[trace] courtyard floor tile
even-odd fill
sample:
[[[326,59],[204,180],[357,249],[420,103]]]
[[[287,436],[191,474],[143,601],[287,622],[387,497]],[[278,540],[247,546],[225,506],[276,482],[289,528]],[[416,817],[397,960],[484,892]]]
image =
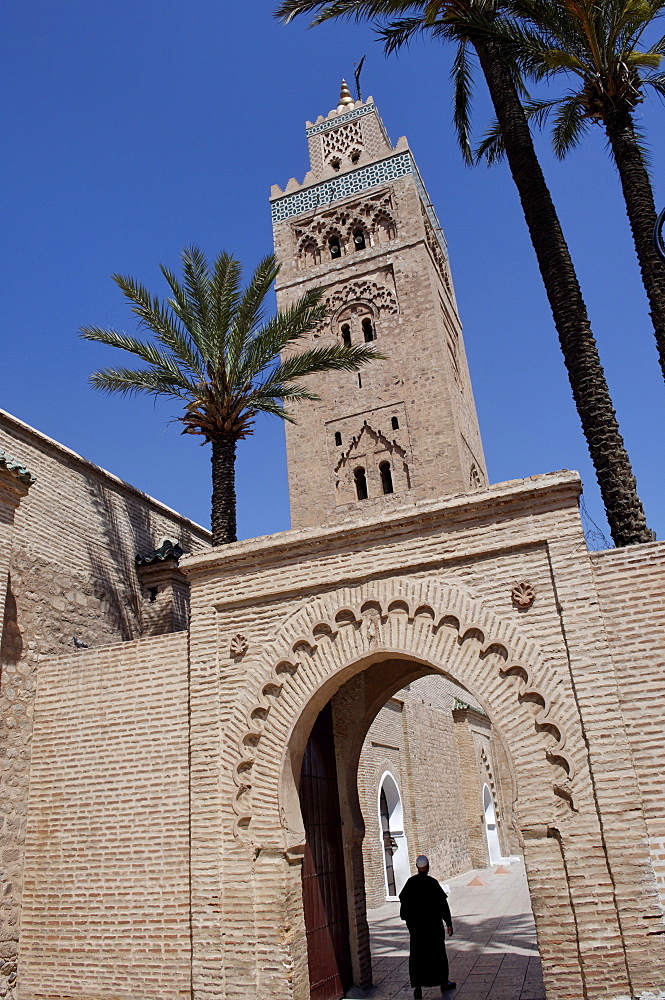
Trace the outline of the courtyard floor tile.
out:
[[[446,880],[455,933],[447,942],[451,978],[458,988],[445,994],[453,1000],[546,1000],[527,883],[523,863],[512,863],[508,874],[496,874],[493,869],[477,870]],[[369,992],[353,988],[346,996],[360,1000],[408,1000],[412,995],[408,974],[408,932],[399,917],[399,903],[388,903],[368,912],[371,938],[374,986]],[[424,1000],[433,1000],[440,995],[438,988],[423,989]],[[468,882],[478,874],[487,885],[469,887]]]

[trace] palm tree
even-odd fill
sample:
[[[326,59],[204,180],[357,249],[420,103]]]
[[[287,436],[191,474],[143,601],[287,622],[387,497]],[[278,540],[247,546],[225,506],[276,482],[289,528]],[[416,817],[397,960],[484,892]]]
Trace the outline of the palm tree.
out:
[[[116,274],[111,276],[131,304],[140,326],[153,332],[155,339],[144,341],[115,330],[89,326],[81,328],[81,337],[125,350],[139,358],[147,366],[138,369],[108,368],[93,373],[90,378],[93,388],[128,395],[144,392],[157,396],[175,397],[184,403],[183,433],[200,435],[212,445],[212,538],[215,545],[236,541],[235,455],[237,442],[253,433],[256,413],[271,413],[285,420],[296,422],[283,403],[319,399],[302,381],[312,374],[333,370],[354,371],[381,355],[373,347],[337,344],[296,352],[291,349],[327,317],[319,289],[312,289],[287,309],[265,320],[266,298],[280,269],[273,255],[262,259],[245,289],[241,290],[241,266],[232,256],[221,252],[211,267],[200,249],[194,246],[182,250],[183,282],[164,266],[160,267],[173,295],[163,303],[134,279]]]
[[[641,47],[644,33],[665,10],[664,0],[510,0],[504,6],[521,21],[505,20],[491,29],[494,37],[498,34],[520,66],[537,79],[551,78],[562,74],[576,81],[570,89],[556,98],[529,102],[525,110],[541,124],[554,110],[553,151],[563,159],[595,122],[604,126],[619,175],[642,277],[649,303],[661,368],[665,378],[665,269],[653,242],[657,216],[641,135],[633,117],[636,106],[643,101],[645,88],[650,87],[665,98],[665,73],[659,70],[665,51],[665,35],[648,48]],[[490,133],[481,150],[494,159],[500,150]]]
[[[510,168],[520,199],[555,323],[573,396],[596,473],[614,543],[619,546],[652,540],[618,424],[572,260],[534,146],[518,88],[520,84],[518,71],[506,61],[500,44],[485,30],[500,15],[497,0],[292,0],[283,0],[275,15],[287,23],[298,15],[315,13],[313,24],[340,17],[376,20],[385,25],[381,32],[387,52],[399,49],[420,31],[457,42],[458,48],[453,68],[456,78],[455,123],[464,156],[471,160],[467,112],[471,79],[467,51],[469,45],[475,50],[492,100]],[[470,14],[481,18],[482,28],[475,29]]]

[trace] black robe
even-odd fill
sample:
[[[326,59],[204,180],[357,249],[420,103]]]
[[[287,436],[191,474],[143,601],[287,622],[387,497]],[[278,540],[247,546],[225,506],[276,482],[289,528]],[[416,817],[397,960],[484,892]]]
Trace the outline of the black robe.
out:
[[[445,946],[446,926],[453,926],[446,894],[437,880],[423,873],[418,873],[407,881],[399,897],[401,902],[400,917],[406,922],[410,935],[409,973],[412,987],[444,986],[448,981],[448,963]]]

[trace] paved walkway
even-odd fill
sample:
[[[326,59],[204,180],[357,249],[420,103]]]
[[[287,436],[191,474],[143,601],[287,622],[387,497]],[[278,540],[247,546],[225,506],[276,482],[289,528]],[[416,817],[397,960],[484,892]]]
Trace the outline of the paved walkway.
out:
[[[457,989],[446,994],[452,1000],[545,1000],[545,996],[528,889],[523,864],[519,862],[511,864],[509,874],[497,874],[495,869],[471,872],[449,879],[449,899],[455,930],[455,935],[447,940],[451,979],[457,983]],[[399,903],[388,903],[368,913],[371,936],[374,988],[366,992],[354,988],[346,996],[376,1000],[407,1000],[413,996],[408,977],[408,932],[399,917]],[[424,1000],[433,1000],[441,995],[438,988],[423,989]],[[467,885],[476,875],[486,884],[481,886]]]

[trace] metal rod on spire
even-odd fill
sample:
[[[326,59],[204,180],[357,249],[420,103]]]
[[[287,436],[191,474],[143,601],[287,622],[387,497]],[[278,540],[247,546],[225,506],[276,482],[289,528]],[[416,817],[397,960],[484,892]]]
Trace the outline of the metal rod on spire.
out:
[[[354,74],[356,89],[357,101],[362,103],[362,95],[360,85],[360,76],[362,69],[366,57],[364,54],[363,56],[358,64],[354,64],[355,68]]]

